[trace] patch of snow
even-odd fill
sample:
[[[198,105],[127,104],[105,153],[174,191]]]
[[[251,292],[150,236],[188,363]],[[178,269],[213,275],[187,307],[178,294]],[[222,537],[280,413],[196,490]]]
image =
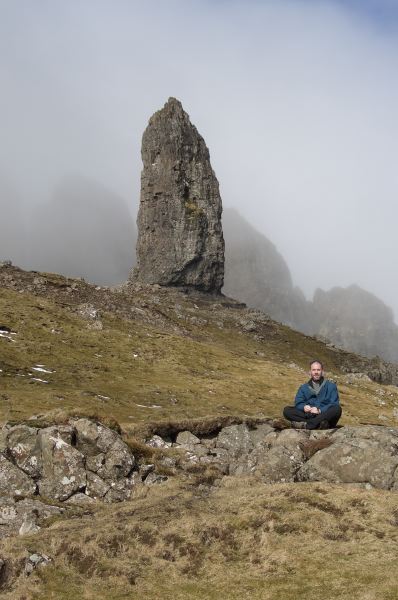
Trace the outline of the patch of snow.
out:
[[[99,399],[106,400],[110,399],[110,397],[106,396],[105,396],[98,394],[97,396]]]
[[[43,380],[39,378],[32,377],[31,380],[34,381],[40,382],[46,384],[50,383],[49,382],[45,380]]]
[[[40,365],[35,366],[37,367],[32,367],[32,370],[39,372],[48,373],[53,373],[54,371],[44,368],[44,366]]]
[[[1,333],[0,331],[0,337],[8,339],[10,341],[15,342],[15,340],[13,340],[10,336],[12,335],[10,334]]]

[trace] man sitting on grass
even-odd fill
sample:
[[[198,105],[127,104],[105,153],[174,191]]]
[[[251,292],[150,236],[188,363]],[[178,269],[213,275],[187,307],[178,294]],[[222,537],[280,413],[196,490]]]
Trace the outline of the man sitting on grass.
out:
[[[300,386],[295,398],[295,406],[289,406],[285,407],[283,413],[285,418],[291,421],[292,427],[299,429],[326,429],[336,427],[342,411],[339,402],[339,397],[336,384],[324,378],[323,364],[319,361],[315,360],[310,363],[310,373],[311,379],[306,383]]]

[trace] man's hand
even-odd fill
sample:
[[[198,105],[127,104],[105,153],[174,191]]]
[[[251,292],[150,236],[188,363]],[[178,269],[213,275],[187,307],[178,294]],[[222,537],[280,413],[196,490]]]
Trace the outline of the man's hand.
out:
[[[320,413],[322,411],[316,407],[312,407],[309,405],[305,405],[304,408],[304,412],[307,413],[315,414],[315,415]]]

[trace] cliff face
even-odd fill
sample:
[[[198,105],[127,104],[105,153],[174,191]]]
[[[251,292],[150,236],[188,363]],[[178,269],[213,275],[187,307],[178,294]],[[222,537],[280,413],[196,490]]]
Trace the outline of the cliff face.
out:
[[[293,286],[288,266],[273,244],[253,227],[234,209],[225,209],[223,217],[223,226],[226,243],[226,264],[224,293],[245,302],[248,306],[261,309],[274,319],[305,333],[324,337],[335,345],[368,357],[380,356],[387,361],[398,362],[398,327],[394,322],[392,310],[375,296],[355,285],[345,289],[337,287],[329,291],[317,290],[314,296],[313,302],[307,301],[299,288]]]
[[[336,287],[327,292],[319,289],[315,292],[313,303],[317,317],[317,333],[329,339],[336,345],[370,357],[378,354],[388,361],[398,362],[398,328],[394,321],[392,310],[383,303],[380,299],[356,285],[345,288]]]
[[[223,228],[226,247],[225,280],[223,291],[226,295],[243,300],[248,306],[263,310],[274,319],[284,323],[296,329],[306,332],[311,330],[311,304],[305,298],[300,289],[293,286],[290,271],[285,261],[276,248],[268,239],[254,228],[234,209],[225,209],[223,215]]]
[[[132,276],[142,282],[173,286],[188,286],[205,291],[219,293],[223,284],[224,268],[224,243],[221,222],[222,208],[218,182],[210,164],[209,152],[203,139],[190,121],[180,102],[171,97],[163,108],[152,116],[144,133],[142,143],[143,170],[141,180],[141,193],[138,217],[137,266]]]

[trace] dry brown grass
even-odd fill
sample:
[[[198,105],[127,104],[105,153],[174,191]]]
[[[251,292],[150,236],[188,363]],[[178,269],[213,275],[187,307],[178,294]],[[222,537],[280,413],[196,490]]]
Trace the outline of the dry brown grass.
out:
[[[1,553],[17,579],[14,589],[3,589],[3,600],[68,600],[74,598],[112,600],[141,598],[169,600],[235,598],[280,600],[357,599],[391,600],[396,597],[398,533],[395,493],[322,484],[282,484],[265,486],[254,479],[224,478],[222,486],[210,494],[203,494],[192,484],[197,474],[193,473],[185,484],[174,480],[162,486],[141,489],[134,500],[117,506],[97,506],[93,515],[81,514],[70,520],[58,521],[35,535],[3,541]],[[30,552],[44,552],[52,558],[51,566],[39,569],[29,578],[17,574],[25,557]]]
[[[307,461],[309,459],[317,452],[332,445],[334,440],[330,438],[322,438],[320,439],[309,439],[299,443],[299,445]]]
[[[263,416],[278,417],[284,405],[292,402],[296,389],[307,375],[298,368],[306,368],[308,360],[316,356],[323,360],[338,382],[343,406],[343,423],[357,423],[361,420],[394,424],[393,411],[398,402],[397,389],[360,380],[347,386],[339,366],[350,359],[354,367],[357,359],[345,353],[329,349],[314,339],[269,321],[255,333],[246,332],[238,324],[244,313],[237,309],[213,309],[214,300],[192,298],[176,291],[159,290],[163,304],[154,304],[152,296],[144,293],[125,298],[120,293],[110,299],[114,311],[102,309],[103,331],[87,330],[87,323],[73,312],[73,308],[49,289],[45,298],[7,289],[0,289],[0,310],[4,321],[16,331],[15,342],[0,338],[0,375],[2,386],[0,409],[0,420],[21,421],[35,414],[63,411],[68,414],[95,415],[101,418],[113,418],[137,437],[139,428],[149,432],[151,422],[163,422],[165,429],[172,430],[174,422],[186,419],[187,426],[201,429],[200,418],[210,417],[225,424],[228,420]],[[32,367],[39,362],[54,371],[46,377],[50,383],[44,384],[31,379]],[[130,315],[134,306],[145,306],[146,321]],[[89,294],[94,295],[93,303],[101,303],[100,292],[86,289],[84,300],[89,300]],[[176,317],[175,302],[181,306],[180,319]],[[379,406],[380,388],[385,405]],[[120,311],[117,303],[119,296],[124,303]],[[57,280],[62,291],[62,277]],[[198,322],[189,321],[193,314]],[[221,318],[223,325],[220,329],[217,324]]]

